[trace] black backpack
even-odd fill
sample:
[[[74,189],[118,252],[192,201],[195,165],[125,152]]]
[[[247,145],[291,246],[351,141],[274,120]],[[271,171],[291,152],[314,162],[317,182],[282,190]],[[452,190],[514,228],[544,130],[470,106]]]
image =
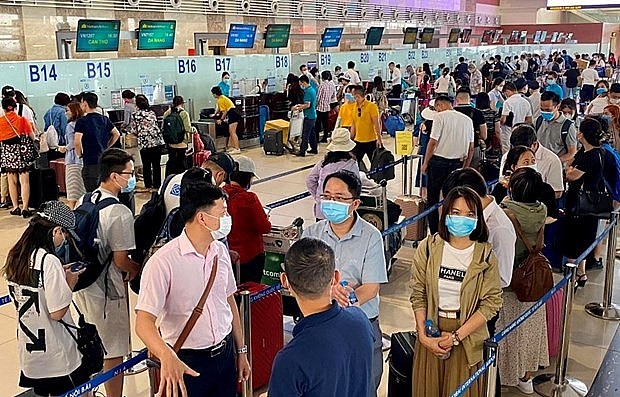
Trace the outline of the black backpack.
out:
[[[374,150],[371,162],[371,171],[375,170],[378,168],[394,162],[394,157],[392,153],[387,149],[382,147]],[[395,179],[395,171],[393,166],[389,168],[369,175],[369,177],[378,183],[383,180],[390,180]]]
[[[180,113],[183,111],[176,110],[172,110],[169,115],[164,118],[163,122],[163,126],[162,133],[165,143],[170,144],[178,144],[183,142],[185,138],[185,128]]]
[[[566,143],[566,139],[571,126],[573,124],[573,120],[567,119],[563,122],[561,130],[561,137],[565,148],[568,152],[568,147]],[[538,135],[538,132],[543,122],[542,116],[539,116],[536,120],[535,125],[536,132]]]

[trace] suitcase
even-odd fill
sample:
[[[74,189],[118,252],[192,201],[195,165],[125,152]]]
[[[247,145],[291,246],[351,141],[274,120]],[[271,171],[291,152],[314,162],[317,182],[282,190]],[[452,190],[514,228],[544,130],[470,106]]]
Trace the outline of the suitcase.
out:
[[[563,303],[564,298],[563,289],[554,294],[551,298],[545,305],[546,311],[548,346],[549,358],[558,356],[561,329],[562,313],[564,305]],[[567,287],[571,287],[568,283]]]
[[[50,161],[50,167],[55,171],[56,175],[56,183],[58,187],[59,193],[66,193],[66,189],[65,170],[66,168],[64,159],[58,159],[56,160]]]
[[[283,134],[282,130],[274,130],[270,129],[265,131],[263,148],[266,155],[283,155],[284,151],[283,138],[282,139]]]
[[[388,388],[387,397],[412,397],[412,391],[414,350],[416,339],[416,334],[412,331],[407,332],[399,332],[391,334],[391,347],[388,359],[389,363]]]
[[[409,218],[423,212],[426,208],[426,202],[419,196],[413,195],[407,196],[400,196],[394,201],[402,208],[402,214],[405,218]],[[426,217],[406,227],[405,231],[404,240],[421,241],[427,236],[427,219]]]
[[[251,351],[252,384],[254,389],[258,389],[267,385],[270,378],[272,366],[276,355],[282,348],[284,344],[283,319],[283,315],[282,298],[280,292],[276,291],[250,304],[251,315]],[[239,286],[238,292],[246,290],[253,294],[261,291],[268,286],[252,282],[248,282]]]
[[[30,188],[30,194],[29,207],[32,208],[39,209],[42,203],[49,201],[58,200],[59,193],[58,192],[58,186],[56,180],[56,172],[50,168],[46,168],[42,169],[37,169],[31,170],[29,174]]]

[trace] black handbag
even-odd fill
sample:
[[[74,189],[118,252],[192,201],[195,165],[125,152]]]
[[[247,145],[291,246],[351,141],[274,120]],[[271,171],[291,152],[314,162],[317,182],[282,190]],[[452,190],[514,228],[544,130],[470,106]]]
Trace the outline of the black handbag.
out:
[[[71,336],[76,341],[79,352],[82,354],[82,366],[90,375],[99,373],[103,368],[104,362],[104,358],[107,353],[95,325],[86,322],[84,316],[73,301],[73,305],[79,316],[78,326],[71,325],[61,320],[60,322],[67,330]],[[74,335],[72,329],[75,330],[77,335]]]
[[[576,196],[575,207],[572,212],[578,216],[591,216],[602,219],[609,219],[613,210],[613,200],[607,188],[607,187],[602,191],[585,191],[582,185]],[[603,173],[604,165],[600,151],[599,153],[599,157],[601,164],[601,173]],[[604,176],[600,176],[604,181],[606,187],[606,181],[604,180]]]
[[[9,120],[6,114],[4,117],[16,136],[20,139],[20,146],[19,148],[20,152],[20,156],[23,161],[29,164],[33,163],[39,156],[39,152],[38,152],[34,142],[28,135],[20,135]]]

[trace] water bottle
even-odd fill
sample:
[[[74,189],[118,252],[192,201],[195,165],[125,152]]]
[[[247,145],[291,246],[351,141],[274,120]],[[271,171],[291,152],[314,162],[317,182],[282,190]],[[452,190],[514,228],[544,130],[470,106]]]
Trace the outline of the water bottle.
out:
[[[425,332],[426,336],[433,338],[436,338],[441,337],[441,332],[438,327],[434,324],[432,320],[431,321],[430,319],[425,321]],[[450,352],[446,353],[446,354],[439,357],[440,359],[445,360],[449,358],[450,356]]]
[[[342,287],[344,287],[348,294],[349,305],[352,306],[359,306],[359,302],[354,289],[348,285],[348,281],[344,280],[340,283]]]

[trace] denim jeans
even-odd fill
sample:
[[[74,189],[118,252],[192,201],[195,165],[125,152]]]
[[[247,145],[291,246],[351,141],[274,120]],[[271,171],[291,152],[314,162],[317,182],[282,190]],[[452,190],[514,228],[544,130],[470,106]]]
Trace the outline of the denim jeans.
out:
[[[300,148],[300,154],[305,154],[308,149],[308,145],[310,146],[310,150],[314,152],[318,152],[318,145],[316,139],[316,135],[314,131],[316,119],[312,119],[304,118],[303,125],[302,136],[302,140]]]

